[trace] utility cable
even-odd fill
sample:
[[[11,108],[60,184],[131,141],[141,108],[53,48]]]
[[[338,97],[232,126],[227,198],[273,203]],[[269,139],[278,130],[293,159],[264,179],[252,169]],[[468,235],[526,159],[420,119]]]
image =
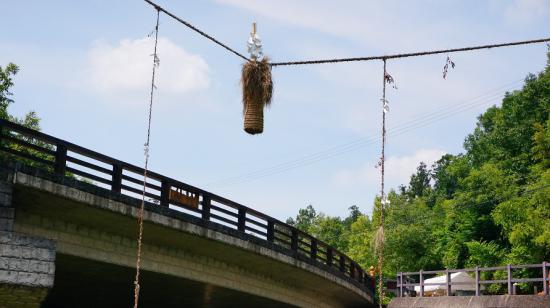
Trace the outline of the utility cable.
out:
[[[297,159],[278,164],[276,165],[240,175],[213,182],[207,185],[221,184],[225,184],[229,185],[248,181],[283,172],[304,166],[360,149],[379,140],[375,135],[372,134],[368,137],[361,138],[338,146],[331,147],[325,150],[310,154]],[[389,136],[397,136],[418,128],[425,126],[481,105],[492,103],[491,100],[501,96],[501,94],[488,96],[489,94],[514,85],[522,81],[522,79],[506,84],[473,98],[466,103],[455,104],[449,108],[447,107],[427,113],[389,129]],[[477,102],[483,98],[482,104]]]
[[[310,158],[303,161],[279,168],[273,171],[265,172],[252,176],[244,176],[244,178],[229,182],[225,182],[228,184],[233,184],[246,182],[285,172],[290,170],[309,165],[344,154],[364,148],[366,146],[371,145],[379,141],[380,137],[372,137],[374,138],[367,139],[358,144],[352,145],[342,149],[317,157]],[[432,120],[429,118],[419,123],[412,123],[413,125],[404,126],[390,131],[387,135],[393,137],[402,135],[416,129],[421,128],[450,117],[473,108],[479,105],[494,103],[491,101],[480,103],[461,110],[451,112],[447,112],[444,116],[436,118]],[[501,95],[493,97],[496,98]]]

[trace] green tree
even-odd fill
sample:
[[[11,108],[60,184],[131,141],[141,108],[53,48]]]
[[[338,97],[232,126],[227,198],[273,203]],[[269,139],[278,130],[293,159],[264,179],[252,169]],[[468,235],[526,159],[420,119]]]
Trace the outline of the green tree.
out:
[[[13,96],[11,89],[14,84],[13,77],[19,72],[19,67],[13,63],[9,63],[5,68],[0,67],[0,119],[7,120],[21,125],[34,130],[40,130],[40,119],[37,114],[33,111],[28,112],[23,118],[19,118],[10,114],[8,109],[10,105],[14,103]],[[6,147],[25,154],[29,154],[40,159],[47,161],[54,161],[52,156],[15,142],[9,142],[1,139],[0,147]],[[19,134],[10,134],[10,137],[24,141],[33,145],[41,147],[48,150],[53,150],[52,146],[36,139]],[[26,164],[39,167],[48,170],[52,169],[51,165],[41,163],[18,156],[11,156],[12,159],[24,162]],[[4,152],[0,152],[0,157],[10,156]],[[3,130],[1,133],[4,134]]]
[[[431,176],[426,164],[422,161],[417,168],[416,173],[411,176],[408,191],[408,195],[412,198],[419,197],[427,195],[431,188],[430,184]]]
[[[9,105],[15,101],[11,98],[14,94],[9,90],[14,84],[12,78],[14,76],[18,73],[19,67],[13,63],[9,63],[5,68],[0,67],[0,119],[8,120],[10,118],[8,113],[8,109]]]
[[[305,232],[310,232],[311,227],[315,224],[315,220],[316,220],[318,216],[313,206],[310,204],[304,209],[300,209],[295,219],[289,217],[286,221],[286,223],[295,227]]]

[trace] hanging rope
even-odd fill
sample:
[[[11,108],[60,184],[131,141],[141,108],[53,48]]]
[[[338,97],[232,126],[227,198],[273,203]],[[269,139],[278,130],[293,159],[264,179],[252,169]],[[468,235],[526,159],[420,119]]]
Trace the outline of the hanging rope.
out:
[[[385,180],[385,154],[386,132],[386,114],[388,111],[388,103],[386,99],[386,83],[393,82],[393,78],[387,73],[386,66],[386,60],[384,57],[383,62],[383,72],[382,103],[382,141],[380,165],[381,169],[381,197],[380,220],[380,226],[376,238],[376,245],[375,245],[378,255],[379,288],[379,302],[380,308],[382,308],[382,304],[384,296],[383,283],[383,275],[382,271],[383,267],[383,254],[385,238],[384,231],[384,208],[386,203],[386,199],[384,186]]]
[[[362,61],[383,60],[411,57],[415,57],[432,55],[444,53],[451,53],[469,51],[513,46],[520,45],[534,44],[546,42],[550,42],[550,38],[542,38],[544,39],[539,39],[504,43],[487,45],[476,46],[441,50],[425,51],[410,53],[406,53],[389,55],[365,57],[347,58],[340,58],[316,60],[295,61],[283,62],[275,62],[271,63],[271,66],[307,65],[312,64],[319,64]]]
[[[155,77],[156,69],[159,65],[160,62],[157,54],[158,34],[160,10],[157,9],[157,14],[155,30],[155,37],[153,57],[153,63],[151,85],[149,108],[148,117],[148,122],[146,142],[144,145],[144,151],[145,161],[143,177],[142,199],[140,208],[138,214],[138,221],[139,229],[138,233],[136,267],[136,273],[134,283],[134,308],[138,307],[140,288],[140,277],[141,255],[142,246],[143,226],[143,217],[145,200],[147,176],[149,157],[149,152],[151,128],[153,102],[154,90],[156,89],[155,82]]]
[[[154,7],[157,11],[161,11],[170,17],[177,21],[206,38],[230,52],[245,60],[246,61],[250,61],[250,59],[226,45],[210,35],[199,29],[190,23],[182,19],[153,2],[149,0],[143,0]]]

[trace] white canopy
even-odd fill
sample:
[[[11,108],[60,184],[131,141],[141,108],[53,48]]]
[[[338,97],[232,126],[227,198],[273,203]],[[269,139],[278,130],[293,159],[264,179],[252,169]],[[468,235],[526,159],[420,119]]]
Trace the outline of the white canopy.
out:
[[[475,291],[475,278],[473,278],[465,272],[450,273],[450,279],[453,284],[451,286],[451,291],[455,291],[459,290],[464,291]],[[446,290],[446,275],[442,275],[436,277],[424,280],[424,283],[435,283],[438,285],[424,285],[424,291]],[[415,291],[420,292],[420,286],[414,286]],[[480,289],[485,289],[482,284]],[[456,285],[453,283],[461,283]]]

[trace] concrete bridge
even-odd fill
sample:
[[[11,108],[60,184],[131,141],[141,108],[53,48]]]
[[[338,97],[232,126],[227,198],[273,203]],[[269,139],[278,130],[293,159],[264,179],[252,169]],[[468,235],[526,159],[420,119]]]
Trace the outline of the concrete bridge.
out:
[[[109,157],[42,133],[0,120],[0,307],[128,307],[133,301],[133,280],[136,250],[137,216],[140,204],[141,168]],[[145,222],[140,307],[367,307],[373,305],[373,282],[358,264],[334,248],[284,223],[252,209],[192,186],[151,172],[147,184],[147,199],[144,217]]]

